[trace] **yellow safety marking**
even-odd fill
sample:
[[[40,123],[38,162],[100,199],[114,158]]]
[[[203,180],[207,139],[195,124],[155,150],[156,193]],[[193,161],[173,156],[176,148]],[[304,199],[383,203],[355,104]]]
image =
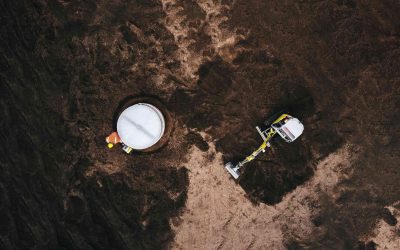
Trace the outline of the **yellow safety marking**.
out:
[[[289,116],[288,114],[282,114],[279,118],[272,123],[273,124],[277,123]]]

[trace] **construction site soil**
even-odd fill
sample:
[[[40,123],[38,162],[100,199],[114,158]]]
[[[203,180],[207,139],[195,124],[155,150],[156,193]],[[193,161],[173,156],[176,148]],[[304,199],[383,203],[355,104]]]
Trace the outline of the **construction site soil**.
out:
[[[400,247],[400,229],[397,221],[400,217],[400,154],[400,3],[395,0],[288,1],[284,0],[151,0],[49,1],[45,0],[15,1],[0,0],[0,142],[0,249],[232,249],[225,237],[235,242],[235,249],[367,249]],[[105,138],[114,129],[116,115],[132,96],[155,97],[168,111],[168,140],[151,153],[141,152],[128,155],[118,148],[107,149]],[[281,109],[299,118],[305,126],[304,134],[291,145],[274,138],[271,150],[245,166],[237,183],[221,169],[227,161],[243,159],[263,142],[254,127]],[[313,184],[315,200],[306,195],[301,202],[310,212],[308,234],[291,233],[292,224],[301,223],[294,217],[282,215],[268,221],[279,222],[279,242],[274,244],[269,232],[261,234],[268,223],[253,218],[265,211],[285,211],[285,200]],[[234,205],[248,207],[249,215],[233,211],[231,215],[243,221],[230,227],[231,218],[196,216],[196,211],[208,207],[229,210],[218,203],[219,198],[207,199],[198,185],[208,185],[211,196],[239,200]],[[204,219],[204,225],[222,225],[205,241],[218,243],[214,246],[196,238],[203,233],[200,222],[198,232],[186,224]],[[336,165],[344,171],[333,171],[335,178],[324,174],[334,163],[328,159],[343,160],[340,151],[351,160]],[[228,229],[241,226],[252,235],[247,241],[246,236]],[[245,192],[233,189],[238,184]],[[224,233],[220,242],[218,232]],[[331,184],[329,193],[324,187]]]

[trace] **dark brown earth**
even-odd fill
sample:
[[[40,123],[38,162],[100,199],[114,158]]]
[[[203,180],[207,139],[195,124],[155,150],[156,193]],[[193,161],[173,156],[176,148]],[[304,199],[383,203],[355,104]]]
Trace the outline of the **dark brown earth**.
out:
[[[263,156],[246,166],[239,182],[253,203],[278,204],[284,195],[310,179],[317,162],[346,143],[358,145],[360,151],[351,178],[338,186],[340,195],[334,202],[321,196],[322,212],[313,221],[321,230],[314,231],[314,238],[304,242],[290,241],[287,248],[336,249],[375,249],[375,243],[362,241],[360,237],[373,229],[379,219],[396,226],[397,220],[385,207],[397,202],[400,196],[399,142],[400,72],[400,6],[399,1],[265,1],[255,0],[221,1],[229,7],[220,13],[229,18],[220,24],[220,28],[239,35],[232,45],[220,48],[212,45],[213,37],[207,32],[208,26],[200,22],[206,14],[195,1],[182,1],[164,6],[158,1],[11,1],[1,0],[0,69],[0,107],[2,118],[0,124],[0,167],[0,249],[153,249],[166,248],[173,238],[169,220],[178,217],[184,207],[189,183],[187,171],[182,165],[191,144],[206,152],[209,146],[198,132],[207,132],[215,140],[218,151],[222,152],[226,161],[244,157],[261,143],[254,128],[270,115],[284,108],[302,120],[305,126],[304,136],[290,145],[274,140],[273,152]],[[120,102],[131,95],[137,96],[154,95],[170,110],[173,130],[168,144],[153,154],[125,155],[117,149],[110,151],[105,147],[104,138],[112,129],[114,116]],[[182,6],[180,13],[192,28],[186,38],[176,39],[164,20],[171,18],[165,13],[177,5]],[[186,39],[195,39],[188,49],[202,60],[199,65],[189,60],[194,77],[182,70],[187,63],[177,55]]]

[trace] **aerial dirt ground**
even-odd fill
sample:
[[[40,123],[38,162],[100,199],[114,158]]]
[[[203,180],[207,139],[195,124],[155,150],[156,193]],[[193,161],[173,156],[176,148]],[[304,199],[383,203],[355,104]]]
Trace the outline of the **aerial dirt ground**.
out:
[[[0,0],[0,142],[0,249],[400,249],[400,121],[400,2],[393,0],[288,1],[284,0],[112,0],[86,1],[54,0],[10,1]],[[128,156],[117,146],[109,150],[104,139],[115,127],[115,118],[127,99],[153,97],[169,111],[168,134],[165,145],[150,153],[136,152]],[[302,120],[305,127],[303,135],[290,145],[277,138],[271,142],[272,148],[244,167],[240,178],[236,182],[223,167],[227,161],[241,159],[262,144],[255,127],[281,109]]]

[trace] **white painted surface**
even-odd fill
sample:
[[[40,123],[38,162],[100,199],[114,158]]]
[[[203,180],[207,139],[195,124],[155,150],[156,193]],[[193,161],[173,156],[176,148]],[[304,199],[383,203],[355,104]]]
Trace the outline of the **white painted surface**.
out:
[[[293,118],[289,120],[284,126],[285,127],[295,136],[294,140],[296,139],[303,133],[304,129],[304,125],[296,118]]]
[[[134,149],[140,150],[148,148],[152,146],[158,142],[162,136],[164,132],[165,126],[165,120],[161,112],[154,106],[150,104],[144,103],[139,103],[129,107],[123,111],[118,119],[117,124],[117,131],[120,137],[122,142],[126,145]]]

